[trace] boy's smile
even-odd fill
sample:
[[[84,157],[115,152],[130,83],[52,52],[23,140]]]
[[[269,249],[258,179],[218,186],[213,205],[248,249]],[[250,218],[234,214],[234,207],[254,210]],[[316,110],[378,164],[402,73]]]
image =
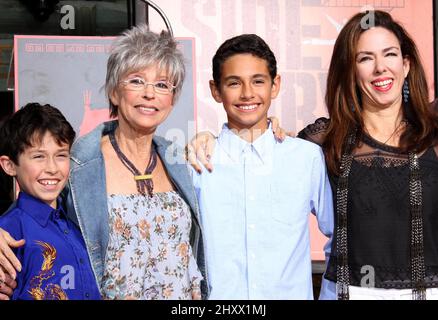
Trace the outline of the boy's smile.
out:
[[[259,104],[239,104],[235,106],[240,109],[243,112],[251,112],[253,111],[261,105]]]
[[[34,138],[33,145],[25,149],[18,157],[18,165],[13,163],[10,159],[10,164],[7,169],[7,173],[16,177],[21,189],[30,195],[41,200],[52,207],[56,209],[56,199],[65,186],[69,173],[69,145],[65,143],[59,145],[50,132],[47,132],[42,136],[40,144]]]
[[[257,136],[263,133],[268,128],[267,119],[267,114],[272,101],[278,94],[280,86],[280,76],[276,75],[275,80],[271,78],[268,68],[267,61],[254,55],[245,53],[246,54],[236,54],[226,59],[221,68],[221,79],[218,88],[213,81],[209,82],[212,94],[216,101],[223,104],[228,117],[228,127],[239,131],[245,129],[249,130],[253,132],[258,132]],[[253,135],[250,140],[258,138]]]

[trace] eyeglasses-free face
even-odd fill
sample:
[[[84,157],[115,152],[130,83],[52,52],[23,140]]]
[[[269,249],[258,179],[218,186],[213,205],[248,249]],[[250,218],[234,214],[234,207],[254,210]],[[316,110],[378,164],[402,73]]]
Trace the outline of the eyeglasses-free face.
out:
[[[131,90],[137,91],[144,90],[146,89],[148,85],[152,85],[154,89],[155,92],[159,94],[171,94],[176,87],[171,83],[170,82],[161,80],[152,82],[148,82],[143,79],[144,78],[138,77],[134,77],[120,81],[125,87],[126,89]]]
[[[228,125],[230,129],[235,129],[239,131],[244,129],[264,131],[267,127],[267,115],[272,99],[276,98],[280,90],[281,79],[279,75],[272,79],[269,72],[267,61],[248,53],[240,53],[231,56],[224,61],[221,68],[221,76],[219,88],[213,81],[209,82],[212,95],[216,102],[222,103],[227,114]]]
[[[38,142],[35,135],[31,141],[32,145],[25,148],[18,158],[18,164],[13,163],[10,159],[5,162],[5,171],[10,175],[16,177],[21,189],[30,195],[41,200],[53,208],[56,208],[56,200],[66,184],[69,175],[70,161],[70,156],[69,145],[65,143],[59,144],[50,132],[46,132]],[[2,156],[4,162],[5,156]]]
[[[373,112],[391,107],[395,107],[400,108],[402,103],[402,90],[404,81],[407,76],[410,69],[410,62],[408,57],[404,57],[400,47],[399,41],[395,34],[383,27],[374,27],[362,33],[357,43],[356,62],[356,77],[358,85],[362,95],[362,107]]]

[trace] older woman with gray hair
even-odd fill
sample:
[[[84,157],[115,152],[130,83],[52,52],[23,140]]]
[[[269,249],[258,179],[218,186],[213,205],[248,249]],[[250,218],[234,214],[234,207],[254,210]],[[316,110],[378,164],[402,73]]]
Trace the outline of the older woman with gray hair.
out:
[[[110,104],[111,117],[118,119],[100,125],[91,132],[76,141],[71,152],[72,165],[69,183],[65,193],[68,216],[81,228],[95,275],[103,297],[107,299],[201,299],[201,283],[203,299],[207,296],[206,276],[201,232],[197,205],[190,175],[180,149],[164,139],[154,135],[157,128],[168,117],[182,88],[185,73],[184,60],[173,37],[165,32],[158,34],[149,31],[146,26],[139,26],[127,31],[115,41],[107,64],[106,91]]]

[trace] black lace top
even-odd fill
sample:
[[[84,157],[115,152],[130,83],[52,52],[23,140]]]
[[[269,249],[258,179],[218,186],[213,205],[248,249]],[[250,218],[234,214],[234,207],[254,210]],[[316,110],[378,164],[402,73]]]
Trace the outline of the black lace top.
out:
[[[410,253],[411,220],[409,208],[409,174],[408,155],[401,153],[398,148],[388,146],[373,139],[367,135],[363,135],[359,146],[353,151],[354,159],[352,163],[348,184],[347,226],[348,230],[348,263],[350,270],[350,285],[361,286],[361,279],[370,279],[370,271],[374,273],[374,283],[376,288],[412,288],[411,282]],[[423,188],[424,254],[426,269],[426,287],[438,287],[438,147],[431,147],[419,157],[421,177]],[[320,144],[322,143],[329,120],[324,118],[320,118],[299,133],[299,137]],[[326,275],[329,280],[336,281],[336,235],[334,235],[331,254]],[[335,200],[336,199],[337,177],[329,176]]]

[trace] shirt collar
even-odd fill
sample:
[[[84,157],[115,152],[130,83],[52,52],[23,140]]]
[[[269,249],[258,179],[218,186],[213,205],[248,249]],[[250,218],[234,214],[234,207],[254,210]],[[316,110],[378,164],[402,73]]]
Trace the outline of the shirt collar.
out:
[[[60,215],[65,215],[65,214],[62,208],[61,198],[59,196],[57,199],[57,208],[59,209],[54,209],[50,206],[42,201],[22,191],[19,194],[17,201],[17,207],[24,211],[24,212],[30,216],[43,227],[46,227],[50,218],[55,214]]]
[[[227,123],[225,123],[220,134],[218,138],[218,143],[221,147],[230,157],[234,162],[239,162],[241,157],[246,150],[250,150],[256,154],[264,164],[272,160],[273,153],[276,140],[272,131],[271,124],[269,123],[267,130],[260,136],[254,141],[250,143],[241,138],[237,135],[229,128]]]

